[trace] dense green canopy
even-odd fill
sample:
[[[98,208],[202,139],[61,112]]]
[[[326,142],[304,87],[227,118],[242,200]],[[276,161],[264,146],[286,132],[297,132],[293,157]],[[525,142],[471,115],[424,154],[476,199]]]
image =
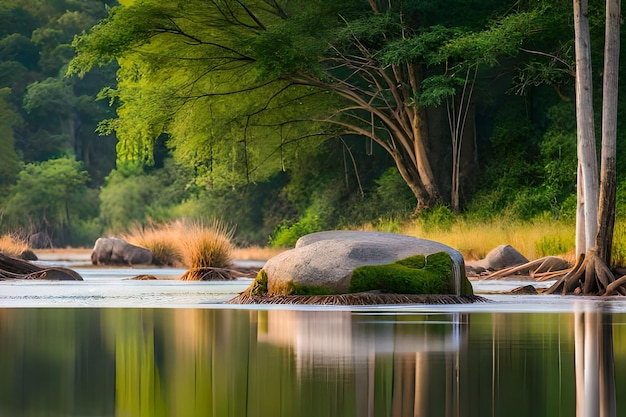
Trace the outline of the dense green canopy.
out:
[[[105,90],[102,94],[118,104],[118,117],[101,125],[102,132],[116,131],[119,139],[118,154],[121,158],[151,160],[151,143],[164,132],[170,136],[169,144],[179,161],[192,166],[211,184],[266,179],[278,169],[288,167],[314,148],[310,143],[344,134],[358,135],[381,146],[393,159],[401,175],[417,197],[419,205],[425,207],[442,198],[431,165],[442,162],[430,154],[428,118],[421,101],[434,102],[457,92],[453,87],[441,88],[441,77],[421,86],[434,69],[452,80],[459,77],[446,71],[445,66],[454,65],[459,71],[473,66],[497,64],[499,56],[514,56],[525,39],[541,26],[540,9],[518,11],[492,25],[485,19],[508,2],[492,1],[473,6],[415,1],[394,2],[356,1],[241,1],[235,0],[178,2],[145,0],[111,9],[108,17],[74,42],[78,54],[70,65],[70,73],[82,73],[117,58],[120,65],[117,88]],[[441,12],[452,7],[469,12],[467,17],[459,13],[454,27],[443,26],[450,18]]]

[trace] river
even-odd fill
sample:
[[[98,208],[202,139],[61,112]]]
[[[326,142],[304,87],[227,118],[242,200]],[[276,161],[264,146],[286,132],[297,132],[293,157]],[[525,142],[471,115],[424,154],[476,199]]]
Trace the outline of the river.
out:
[[[596,416],[601,405],[619,415],[626,415],[626,399],[616,394],[626,389],[626,351],[620,348],[626,341],[626,302],[619,299],[491,294],[526,283],[522,281],[474,281],[475,289],[492,302],[463,305],[404,305],[359,307],[265,306],[238,306],[222,304],[246,288],[252,280],[244,279],[226,282],[182,282],[175,279],[185,271],[173,269],[92,268],[63,264],[74,268],[86,279],[82,282],[0,281],[0,416],[185,416],[245,417],[420,416],[576,416]],[[159,281],[133,281],[127,279],[138,274],[155,274]]]

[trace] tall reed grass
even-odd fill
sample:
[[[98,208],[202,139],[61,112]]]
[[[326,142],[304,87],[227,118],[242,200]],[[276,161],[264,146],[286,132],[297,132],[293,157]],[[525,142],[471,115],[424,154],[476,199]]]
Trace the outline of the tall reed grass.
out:
[[[156,264],[168,266],[184,267],[180,241],[184,233],[184,228],[181,222],[175,222],[159,226],[155,225],[151,225],[143,227],[139,226],[132,227],[129,233],[122,236],[123,239],[132,244],[149,249],[153,254]]]
[[[575,226],[564,223],[546,220],[540,220],[529,222],[510,221],[504,217],[487,222],[478,223],[460,219],[442,228],[438,227],[426,227],[418,221],[414,221],[404,226],[402,233],[437,241],[448,245],[460,251],[467,260],[484,258],[489,251],[502,244],[508,244],[512,246],[529,259],[535,259],[550,255],[565,255],[575,250]]]
[[[183,280],[205,280],[225,278],[229,275],[224,275],[215,269],[229,268],[233,260],[232,255],[234,247],[232,243],[233,231],[221,222],[215,222],[208,227],[201,224],[195,224],[190,227],[186,228],[185,237],[180,242],[183,261],[189,269],[181,278]]]
[[[183,267],[189,269],[180,279],[185,280],[207,280],[217,278],[223,279],[228,276],[221,272],[213,273],[217,270],[231,267],[234,247],[232,243],[233,231],[223,222],[215,221],[209,224],[187,221],[176,221],[163,225],[154,225],[142,227],[134,227],[128,234],[121,236],[128,242],[148,249],[152,251],[158,264]]]
[[[419,221],[412,222],[403,228],[402,233],[437,241],[448,245],[460,251],[467,260],[484,258],[488,252],[502,244],[509,244],[529,259],[535,259],[547,256],[569,256],[575,249],[575,226],[564,223],[546,220],[539,220],[531,222],[511,221],[505,218],[479,223],[460,219],[444,228],[434,227],[425,228]]]
[[[437,241],[444,243],[460,251],[467,260],[484,258],[489,251],[502,244],[509,244],[516,249],[530,260],[548,256],[560,256],[571,262],[575,262],[575,225],[571,223],[546,219],[536,220],[527,222],[519,221],[514,221],[504,218],[495,219],[489,222],[474,222],[459,218],[451,224],[446,224],[442,227],[432,226],[425,227],[418,219],[400,226],[400,233]],[[612,267],[626,267],[626,220],[618,219],[615,224],[612,255]]]

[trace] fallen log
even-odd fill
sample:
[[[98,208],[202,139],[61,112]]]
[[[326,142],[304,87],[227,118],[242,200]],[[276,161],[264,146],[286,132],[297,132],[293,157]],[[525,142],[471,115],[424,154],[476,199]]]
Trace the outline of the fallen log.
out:
[[[76,272],[68,268],[58,267],[43,267],[27,261],[0,253],[0,280],[11,280],[30,279],[63,281],[83,281],[83,278]]]

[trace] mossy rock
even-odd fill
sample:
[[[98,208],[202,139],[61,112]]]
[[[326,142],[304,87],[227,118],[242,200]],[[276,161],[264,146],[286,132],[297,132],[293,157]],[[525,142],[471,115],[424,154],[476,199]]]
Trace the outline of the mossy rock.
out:
[[[450,286],[453,262],[449,254],[445,252],[438,252],[428,256],[416,255],[405,258],[389,264],[377,265],[368,265],[357,267],[352,273],[348,293],[375,291],[398,294],[453,294],[454,290]],[[291,282],[285,295],[330,295],[337,294],[333,289],[323,286],[304,285]],[[268,293],[268,275],[262,268],[256,278],[246,292],[253,296],[264,295]],[[473,290],[468,278],[463,275],[461,285],[461,293],[467,295],[473,295]]]
[[[437,252],[426,257],[422,255],[417,255],[402,259],[390,264],[378,265],[367,265],[356,268],[351,277],[349,292],[363,292],[376,290],[384,293],[407,294],[449,294],[453,292],[450,287],[450,279],[452,272],[452,260],[447,252]],[[465,284],[463,290],[467,289]]]

